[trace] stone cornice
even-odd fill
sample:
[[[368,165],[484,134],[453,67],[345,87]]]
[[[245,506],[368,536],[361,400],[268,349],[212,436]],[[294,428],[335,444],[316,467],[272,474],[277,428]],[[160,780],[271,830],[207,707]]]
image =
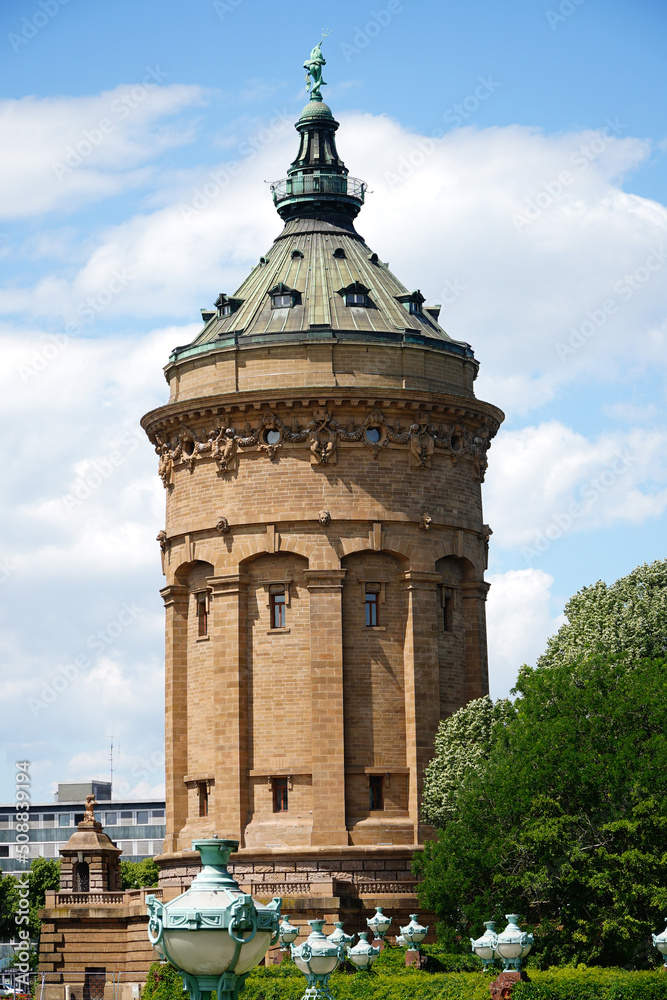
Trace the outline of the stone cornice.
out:
[[[158,429],[177,425],[186,420],[196,421],[239,414],[247,419],[260,414],[266,408],[279,412],[289,411],[290,419],[301,411],[316,408],[362,407],[368,409],[399,409],[408,414],[426,410],[438,417],[473,420],[486,419],[491,427],[495,424],[494,435],[504,419],[504,412],[494,405],[470,396],[410,390],[392,390],[383,394],[376,389],[360,387],[359,391],[314,387],[302,392],[295,389],[269,390],[207,396],[165,404],[145,414],[140,423],[152,441]]]
[[[227,413],[227,407],[183,408],[170,405],[146,416],[142,422],[159,456],[158,472],[166,489],[173,487],[175,470],[185,467],[192,473],[198,464],[214,461],[222,478],[236,473],[240,460],[253,453],[264,454],[272,463],[294,449],[308,450],[311,465],[331,466],[337,464],[339,448],[366,449],[375,460],[385,448],[404,449],[407,453],[409,467],[430,470],[435,454],[446,457],[454,464],[463,459],[471,464],[473,482],[483,482],[487,464],[486,452],[499,426],[500,411],[482,402],[477,407],[461,406],[458,398],[427,400],[364,397],[345,400],[309,397],[296,401],[274,399],[245,404],[235,404],[237,413]]]

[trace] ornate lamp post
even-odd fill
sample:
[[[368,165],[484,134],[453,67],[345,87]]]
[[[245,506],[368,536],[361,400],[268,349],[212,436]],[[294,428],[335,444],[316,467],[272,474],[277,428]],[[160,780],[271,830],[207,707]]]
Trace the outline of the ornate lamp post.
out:
[[[533,935],[522,931],[517,924],[520,918],[519,914],[510,914],[505,916],[509,923],[504,931],[497,936],[495,954],[503,960],[503,971],[515,970],[519,973],[522,959],[528,955],[534,942]]]
[[[428,932],[428,926],[421,925],[418,921],[418,914],[411,914],[410,924],[400,928],[401,933],[407,944],[407,950],[405,958],[406,965],[419,965],[419,947]]]
[[[302,1000],[334,1000],[328,985],[329,978],[344,957],[344,947],[342,943],[337,944],[328,940],[322,933],[323,920],[308,920],[312,930],[307,940],[298,946],[291,945],[292,956],[297,966],[306,976],[308,987]]]
[[[373,947],[368,941],[368,932],[359,932],[359,940],[356,946],[347,948],[347,956],[359,969],[369,969],[378,957],[381,951],[380,947]]]
[[[665,969],[667,967],[667,928],[659,935],[652,934],[652,940],[654,947],[656,947],[663,956]]]
[[[344,946],[352,943],[354,939],[354,935],[349,935],[344,932],[343,927],[343,923],[339,921],[335,922],[335,929],[331,934],[327,936],[327,940],[331,943],[337,945],[343,944]]]
[[[470,939],[471,943],[471,950],[482,960],[485,970],[493,963],[498,937],[495,931],[496,921],[488,921],[484,923],[486,929],[485,933],[478,939]]]
[[[384,914],[382,906],[376,906],[376,912],[372,918],[367,918],[367,926],[373,931],[374,935],[381,943],[379,946],[381,951],[384,946],[384,938],[392,922],[390,917]]]
[[[283,917],[278,929],[280,945],[283,958],[289,953],[290,946],[295,940],[299,933],[299,928],[289,923],[287,917]]]
[[[148,934],[149,940],[160,956],[168,960],[179,972],[192,1000],[210,1000],[211,991],[216,990],[219,1000],[236,1000],[249,971],[260,963],[270,945],[277,942],[281,900],[277,897],[267,906],[254,902],[251,896],[243,893],[226,868],[230,853],[238,848],[238,841],[215,839],[193,840],[192,847],[200,853],[203,867],[187,891],[164,905],[151,894],[146,900],[149,915]]]

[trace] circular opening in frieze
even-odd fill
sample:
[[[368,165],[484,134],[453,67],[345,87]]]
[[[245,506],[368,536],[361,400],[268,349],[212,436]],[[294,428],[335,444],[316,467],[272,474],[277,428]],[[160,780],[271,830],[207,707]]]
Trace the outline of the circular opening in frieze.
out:
[[[188,455],[192,455],[194,451],[194,440],[186,440],[183,444],[183,451]]]
[[[271,429],[266,431],[264,437],[267,444],[271,445],[275,445],[280,442],[281,435],[279,430]]]
[[[452,451],[457,452],[461,451],[462,445],[462,441],[461,437],[457,435],[453,435],[450,442]]]
[[[379,429],[372,427],[368,427],[365,432],[366,439],[371,443],[378,443],[380,440],[380,433]]]

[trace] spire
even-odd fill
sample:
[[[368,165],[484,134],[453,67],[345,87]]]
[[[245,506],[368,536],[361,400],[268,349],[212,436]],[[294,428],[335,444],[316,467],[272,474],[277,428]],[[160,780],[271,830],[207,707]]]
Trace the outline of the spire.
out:
[[[326,62],[322,54],[321,42],[314,47],[304,65],[310,98],[295,126],[300,135],[299,152],[287,171],[287,177],[273,183],[271,189],[277,210],[284,222],[296,218],[328,218],[342,215],[354,220],[363,205],[367,184],[359,179],[351,177],[336,148],[335,133],[338,127],[330,109],[322,100],[321,87],[326,84],[322,77],[322,67]]]

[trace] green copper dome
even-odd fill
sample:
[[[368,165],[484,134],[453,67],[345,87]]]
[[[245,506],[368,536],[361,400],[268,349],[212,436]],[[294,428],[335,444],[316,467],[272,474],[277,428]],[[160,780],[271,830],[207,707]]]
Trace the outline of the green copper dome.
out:
[[[190,345],[174,350],[172,361],[214,350],[255,343],[330,339],[384,342],[399,344],[426,344],[466,360],[475,360],[469,344],[453,340],[438,323],[439,306],[427,307],[420,292],[407,290],[356,231],[354,221],[364,203],[367,184],[351,176],[337,151],[335,134],[339,126],[319,94],[314,92],[294,126],[299,134],[299,149],[284,178],[271,184],[274,204],[285,224],[282,232],[233,295],[220,294],[213,309],[202,310],[205,327]],[[320,87],[323,58],[318,46],[306,67]]]
[[[315,119],[329,119],[333,122],[333,115],[330,108],[324,102],[311,99],[304,108],[299,119],[299,123],[306,122]]]

